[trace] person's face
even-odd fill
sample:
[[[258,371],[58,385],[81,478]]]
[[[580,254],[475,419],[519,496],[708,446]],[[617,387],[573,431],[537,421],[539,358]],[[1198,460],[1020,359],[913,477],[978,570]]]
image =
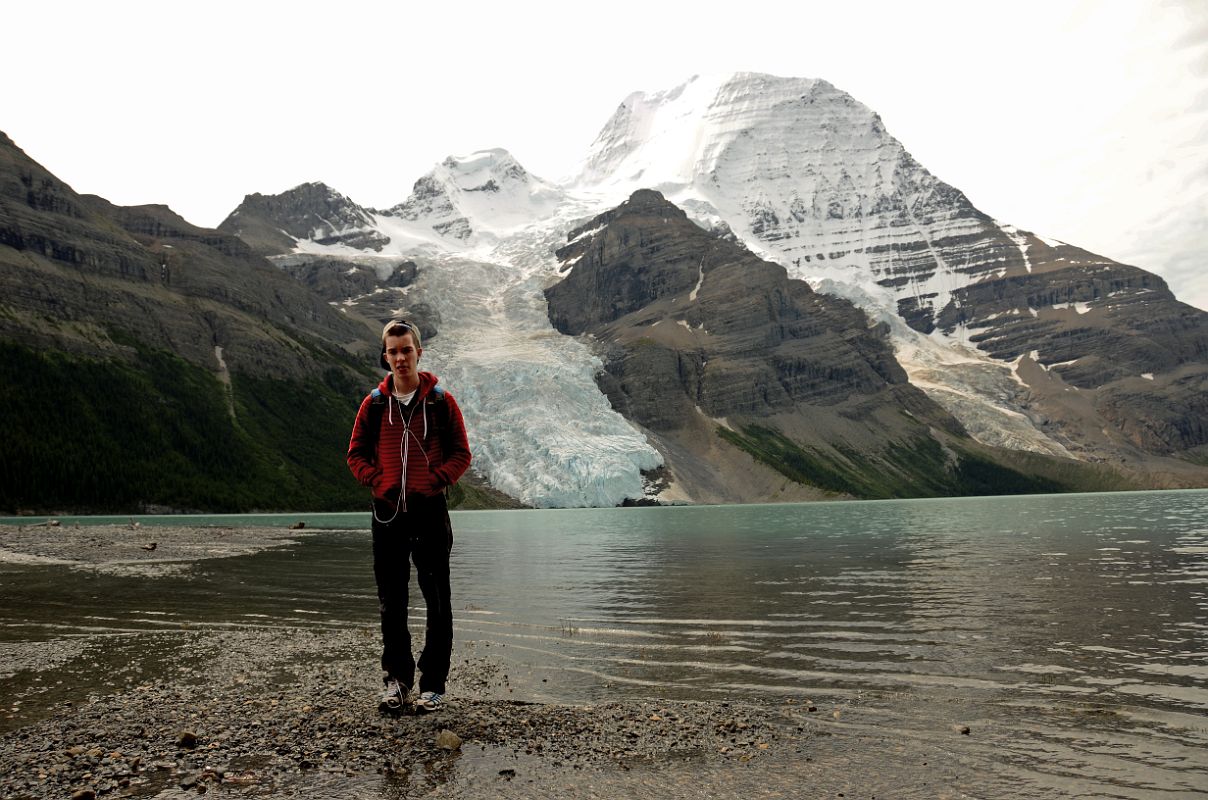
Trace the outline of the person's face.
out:
[[[417,364],[423,348],[415,347],[413,335],[409,332],[402,335],[391,335],[386,337],[385,344],[385,357],[394,377],[394,384],[396,389],[409,390],[418,382],[418,375]]]

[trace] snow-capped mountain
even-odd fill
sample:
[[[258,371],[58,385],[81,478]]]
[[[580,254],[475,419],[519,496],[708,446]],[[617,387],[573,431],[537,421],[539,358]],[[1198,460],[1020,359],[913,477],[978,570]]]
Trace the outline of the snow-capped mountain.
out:
[[[876,113],[825,81],[744,74],[697,78],[669,91],[628,96],[597,137],[576,177],[561,187],[529,174],[503,149],[446,159],[416,183],[411,196],[393,208],[350,220],[348,232],[379,234],[367,243],[325,234],[295,240],[293,253],[338,258],[415,260],[419,277],[399,299],[399,314],[417,302],[432,305],[441,320],[439,344],[429,349],[457,392],[472,396],[466,419],[482,443],[479,464],[495,486],[537,505],[600,505],[635,496],[642,484],[640,472],[682,457],[650,439],[605,402],[592,376],[601,373],[610,343],[597,340],[591,348],[552,329],[542,291],[576,268],[578,256],[553,257],[573,229],[578,239],[595,235],[579,227],[643,189],[655,189],[704,228],[719,230],[823,293],[841,296],[864,310],[871,325],[883,325],[909,378],[982,444],[1093,463],[1140,464],[1135,474],[1161,472],[1166,485],[1188,485],[1204,478],[1187,460],[1208,449],[1202,388],[1208,388],[1208,315],[1177,302],[1159,277],[995,221],[976,209],[962,193],[929,173],[887,132]]]
[[[473,242],[496,241],[550,213],[564,200],[564,192],[552,184],[527,172],[506,149],[490,149],[462,157],[450,156],[415,183],[411,196],[405,201],[384,212],[386,216],[425,226],[446,240],[463,245]]]
[[[464,156],[450,156],[416,181],[408,199],[384,211],[363,207],[325,184],[316,182],[301,185],[279,195],[252,194],[219,226],[219,230],[238,235],[263,254],[313,253],[317,255],[398,254],[422,249],[431,252],[472,252],[490,248],[536,219],[546,217],[566,199],[562,189],[526,171],[506,149],[491,149]]]
[[[995,221],[977,210],[962,193],[931,175],[887,132],[876,113],[825,81],[744,74],[694,79],[667,92],[629,96],[598,136],[575,185],[613,204],[640,186],[653,186],[706,224],[720,220],[753,249],[824,291],[849,298],[893,328],[899,358],[914,380],[988,443],[1059,455],[1074,451],[1098,459],[1097,448],[1046,423],[1046,413],[1031,411],[1035,392],[1018,372],[1022,358],[1037,363],[1086,391],[1121,378],[1140,379],[1155,362],[1167,370],[1203,358],[1204,314],[1176,302],[1159,277]],[[1154,339],[1154,328],[1179,332]],[[1144,338],[1124,333],[1145,327]],[[1155,325],[1146,315],[1170,321]]]
[[[611,206],[639,187],[655,188],[675,203],[704,218],[712,211],[745,241],[789,268],[791,273],[816,281],[830,279],[856,284],[889,302],[917,329],[930,332],[953,289],[1019,260],[1018,247],[956,190],[930,175],[886,131],[877,114],[825,81],[743,73],[722,78],[696,78],[670,91],[647,96],[639,92],[626,99],[599,135],[576,183],[581,189],[602,192]]]

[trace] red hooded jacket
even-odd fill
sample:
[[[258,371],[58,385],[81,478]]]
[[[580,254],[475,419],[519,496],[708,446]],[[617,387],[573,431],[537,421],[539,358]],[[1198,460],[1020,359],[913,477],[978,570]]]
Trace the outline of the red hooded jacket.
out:
[[[404,510],[407,495],[435,496],[458,480],[470,466],[471,458],[462,414],[452,395],[437,385],[438,379],[433,373],[420,371],[420,384],[410,404],[403,406],[392,395],[392,375],[387,375],[375,391],[366,397],[359,408],[351,436],[347,457],[349,468],[360,483],[372,489],[375,498],[392,502],[401,501]],[[376,437],[371,428],[374,417],[380,422]],[[400,488],[406,488],[400,499]]]

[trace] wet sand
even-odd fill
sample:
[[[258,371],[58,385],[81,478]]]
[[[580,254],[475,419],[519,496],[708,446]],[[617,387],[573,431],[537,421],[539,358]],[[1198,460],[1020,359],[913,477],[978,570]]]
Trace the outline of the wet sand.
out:
[[[244,528],[125,525],[81,525],[39,523],[28,525],[0,525],[0,563],[60,565],[121,576],[166,577],[183,572],[198,561],[247,555],[270,548],[291,546],[308,531],[265,528]]]

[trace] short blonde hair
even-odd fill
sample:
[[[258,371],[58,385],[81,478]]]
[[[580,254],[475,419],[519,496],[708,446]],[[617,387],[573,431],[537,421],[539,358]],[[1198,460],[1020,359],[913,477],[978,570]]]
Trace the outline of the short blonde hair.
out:
[[[417,349],[422,347],[421,336],[419,327],[405,320],[399,319],[393,319],[385,324],[381,337],[381,343],[384,351],[386,338],[389,336],[401,336],[409,333],[413,336],[413,341]]]

